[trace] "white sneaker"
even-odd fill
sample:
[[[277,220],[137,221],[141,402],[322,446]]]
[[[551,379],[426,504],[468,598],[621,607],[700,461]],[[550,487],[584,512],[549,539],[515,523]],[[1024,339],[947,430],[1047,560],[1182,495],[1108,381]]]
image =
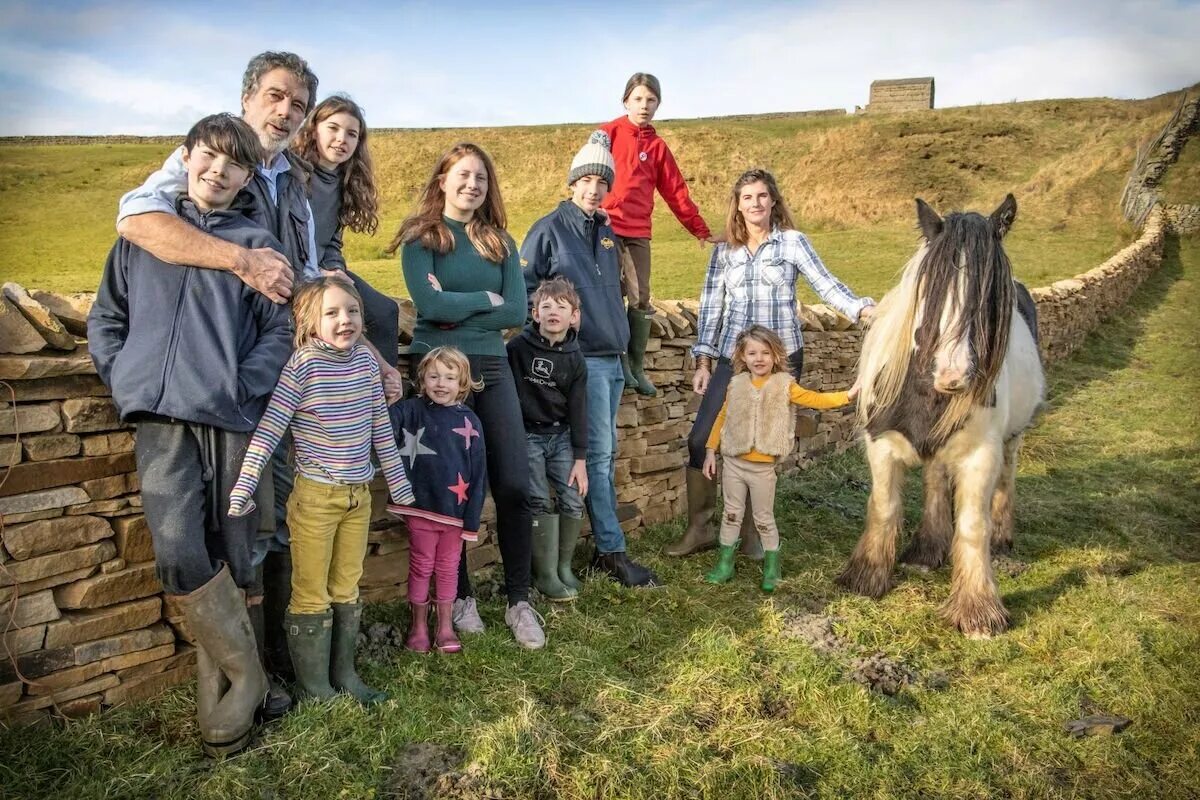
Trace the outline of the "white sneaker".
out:
[[[521,601],[507,609],[505,615],[505,622],[510,628],[518,645],[526,649],[539,649],[545,646],[546,636],[541,626],[545,621],[537,611],[526,601]]]
[[[480,634],[485,632],[485,626],[478,612],[475,597],[467,597],[454,600],[452,614],[452,620],[455,630],[461,633]]]

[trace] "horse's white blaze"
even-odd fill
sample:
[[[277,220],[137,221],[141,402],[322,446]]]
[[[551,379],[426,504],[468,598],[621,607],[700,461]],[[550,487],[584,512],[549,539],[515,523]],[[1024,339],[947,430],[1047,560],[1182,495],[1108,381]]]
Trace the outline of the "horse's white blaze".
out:
[[[964,309],[965,257],[960,256],[959,273],[952,293],[943,304],[939,325],[938,346],[933,358],[933,376],[935,389],[942,392],[952,393],[968,390],[974,367],[966,326],[959,324]],[[949,335],[948,331],[958,331],[956,336]]]

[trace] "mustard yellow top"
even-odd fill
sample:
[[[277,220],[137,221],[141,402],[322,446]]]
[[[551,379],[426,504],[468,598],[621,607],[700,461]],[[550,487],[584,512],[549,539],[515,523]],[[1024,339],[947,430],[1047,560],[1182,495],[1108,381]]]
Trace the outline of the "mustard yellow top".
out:
[[[833,409],[850,403],[848,393],[844,391],[823,393],[807,389],[793,381],[790,386],[789,399],[792,404],[817,409]],[[707,449],[718,450],[721,432],[725,421],[728,405],[727,399],[716,418],[706,444]],[[737,457],[751,462],[772,463],[776,460],[774,456],[763,454],[753,449],[749,453]],[[752,377],[751,382],[755,388],[761,388],[770,376]]]

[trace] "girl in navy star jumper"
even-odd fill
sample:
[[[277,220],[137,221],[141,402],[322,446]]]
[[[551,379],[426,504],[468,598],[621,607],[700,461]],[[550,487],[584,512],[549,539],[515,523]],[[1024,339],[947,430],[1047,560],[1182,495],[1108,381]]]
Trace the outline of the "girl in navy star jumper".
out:
[[[472,382],[468,358],[456,348],[445,346],[430,350],[419,363],[417,373],[419,396],[394,405],[389,413],[411,480],[416,501],[410,506],[390,506],[388,510],[406,517],[410,536],[408,595],[412,612],[412,623],[405,648],[422,654],[431,650],[428,616],[431,578],[436,577],[437,630],[432,644],[442,653],[457,653],[462,649],[452,624],[453,605],[457,592],[458,568],[464,541],[476,541],[486,486],[486,451],[479,418],[463,403],[470,391],[481,391],[482,382]]]
[[[377,453],[393,500],[401,505],[413,502],[413,493],[391,430],[377,361],[361,341],[362,327],[361,297],[346,280],[327,276],[302,285],[294,295],[295,346],[249,446],[230,498],[230,516],[240,516],[254,509],[252,497],[263,469],[289,426],[293,432],[297,476],[287,507],[293,564],[291,600],[284,618],[289,648],[300,689],[315,699],[332,698],[337,690],[348,692],[362,703],[375,703],[387,696],[363,684],[354,670],[354,653],[361,615],[358,586],[366,553],[371,512],[370,482],[376,473],[370,459],[372,448]]]

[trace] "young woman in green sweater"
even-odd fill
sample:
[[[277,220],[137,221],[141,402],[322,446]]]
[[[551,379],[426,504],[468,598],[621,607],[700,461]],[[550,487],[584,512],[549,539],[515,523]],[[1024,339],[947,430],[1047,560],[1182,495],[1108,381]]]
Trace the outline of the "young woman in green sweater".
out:
[[[468,356],[473,381],[483,380],[484,388],[466,401],[481,421],[487,445],[488,482],[497,510],[497,537],[503,563],[508,604],[505,619],[519,644],[530,649],[542,647],[546,640],[537,615],[528,602],[531,579],[531,514],[525,503],[527,463],[522,416],[514,381],[508,365],[502,330],[523,325],[527,311],[524,279],[515,242],[505,230],[507,219],[493,163],[482,147],[460,142],[441,157],[419,197],[416,209],[401,225],[387,252],[400,251],[405,281],[417,311],[411,354],[419,355],[444,345],[456,347]],[[471,593],[464,552],[460,566],[458,598],[454,606],[454,626],[465,633],[484,630]]]

